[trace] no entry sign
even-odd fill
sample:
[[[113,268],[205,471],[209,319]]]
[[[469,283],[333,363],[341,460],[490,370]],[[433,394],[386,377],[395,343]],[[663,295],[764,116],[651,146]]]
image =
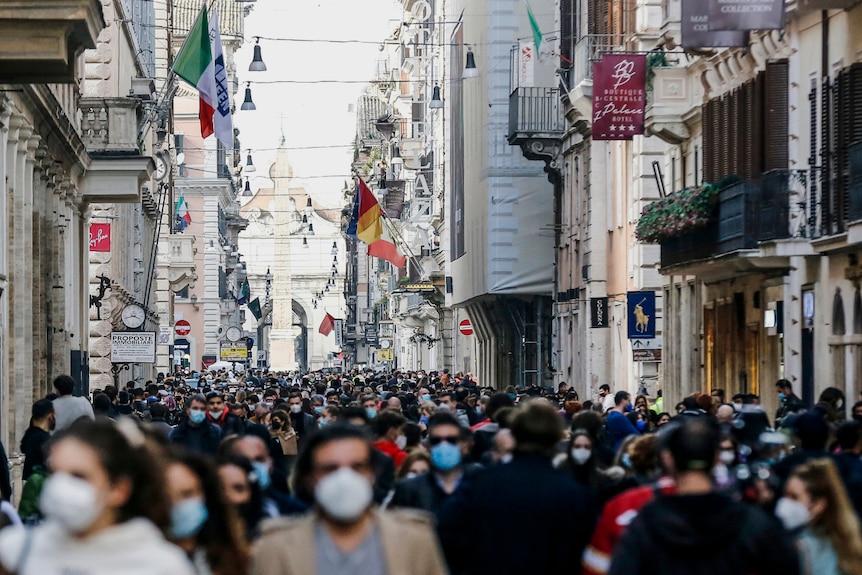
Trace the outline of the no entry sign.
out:
[[[191,330],[191,324],[186,320],[178,320],[175,325],[175,333],[179,336],[183,337],[189,335]]]
[[[459,324],[459,332],[463,335],[468,336],[473,335],[474,332],[471,321],[468,319],[463,319]]]

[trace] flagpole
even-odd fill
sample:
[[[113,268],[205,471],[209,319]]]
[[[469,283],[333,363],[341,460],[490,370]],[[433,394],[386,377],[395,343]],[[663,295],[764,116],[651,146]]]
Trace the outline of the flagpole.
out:
[[[417,267],[421,275],[425,277],[425,271],[419,260],[412,251],[410,247],[404,239],[402,235],[386,213],[384,209],[381,209],[381,217],[392,235],[393,239],[399,242],[413,265]]]

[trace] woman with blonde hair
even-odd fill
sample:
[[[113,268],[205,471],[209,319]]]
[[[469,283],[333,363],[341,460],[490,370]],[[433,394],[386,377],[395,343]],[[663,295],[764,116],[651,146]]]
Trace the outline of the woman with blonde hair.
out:
[[[784,497],[778,501],[775,512],[786,528],[796,533],[806,575],[854,575],[862,573],[862,538],[859,521],[850,502],[836,467],[832,461],[824,458],[811,461],[794,469],[786,484]]]

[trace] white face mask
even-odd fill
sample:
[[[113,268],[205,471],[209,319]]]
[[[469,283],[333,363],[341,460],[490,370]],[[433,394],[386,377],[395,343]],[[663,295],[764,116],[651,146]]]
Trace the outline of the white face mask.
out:
[[[571,451],[571,455],[573,459],[578,465],[582,465],[588,461],[591,456],[591,450],[587,448],[573,448]]]
[[[221,410],[211,410],[209,411],[209,415],[214,419],[219,419],[223,413],[223,409],[219,409]]]
[[[351,523],[357,520],[368,508],[371,504],[373,499],[373,491],[371,483],[364,477],[349,467],[342,467],[327,475],[319,481],[315,489],[315,500],[327,515],[336,520],[346,523]]]
[[[293,404],[291,405],[290,406],[290,411],[295,414],[297,414],[301,412],[301,404]]]
[[[405,448],[407,444],[407,439],[405,435],[400,435],[396,437],[395,443],[398,448],[399,449],[403,451]]]
[[[54,520],[71,533],[80,533],[90,527],[102,511],[104,504],[98,500],[97,490],[88,482],[65,473],[55,473],[46,480],[40,497],[39,505],[42,511],[49,520]]]
[[[731,451],[722,450],[719,455],[720,462],[726,465],[730,465],[734,462],[735,458],[735,452]]]
[[[793,530],[804,526],[808,524],[811,518],[808,508],[802,503],[783,497],[777,503],[775,510],[775,515],[779,518],[786,529]]]

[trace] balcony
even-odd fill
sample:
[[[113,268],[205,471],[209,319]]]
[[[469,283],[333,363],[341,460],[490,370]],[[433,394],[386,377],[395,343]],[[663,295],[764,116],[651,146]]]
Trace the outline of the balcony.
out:
[[[197,279],[195,261],[196,250],[194,246],[195,236],[188,234],[173,234],[168,236],[168,245],[166,263],[169,270],[168,275],[172,290],[176,292],[186,288],[193,288]]]
[[[566,122],[560,97],[560,91],[555,88],[527,87],[518,87],[510,94],[509,105],[509,120],[508,141],[510,145],[517,145],[521,147],[523,155],[530,160],[543,160],[551,168],[555,169],[560,152],[562,138],[566,130]]]
[[[810,197],[811,174],[806,171],[777,170],[762,174],[759,178],[734,184],[720,191],[714,212],[707,227],[661,242],[661,273],[724,276],[742,272],[766,269],[781,269],[789,266],[789,256],[814,254],[809,240],[813,233]]]
[[[652,90],[648,92],[648,100],[645,112],[645,129],[647,135],[654,135],[672,145],[678,145],[690,138],[689,122],[699,120],[703,88],[701,83],[692,76],[685,67],[657,67],[652,70]]]
[[[134,98],[118,97],[116,98],[81,98],[79,104],[81,114],[80,127],[81,135],[90,156],[107,155],[137,155],[141,153],[138,143],[138,128],[141,117],[140,100]]]
[[[63,83],[77,82],[76,61],[82,50],[95,48],[98,36],[105,25],[100,0],[0,0],[0,82],[20,84]]]

